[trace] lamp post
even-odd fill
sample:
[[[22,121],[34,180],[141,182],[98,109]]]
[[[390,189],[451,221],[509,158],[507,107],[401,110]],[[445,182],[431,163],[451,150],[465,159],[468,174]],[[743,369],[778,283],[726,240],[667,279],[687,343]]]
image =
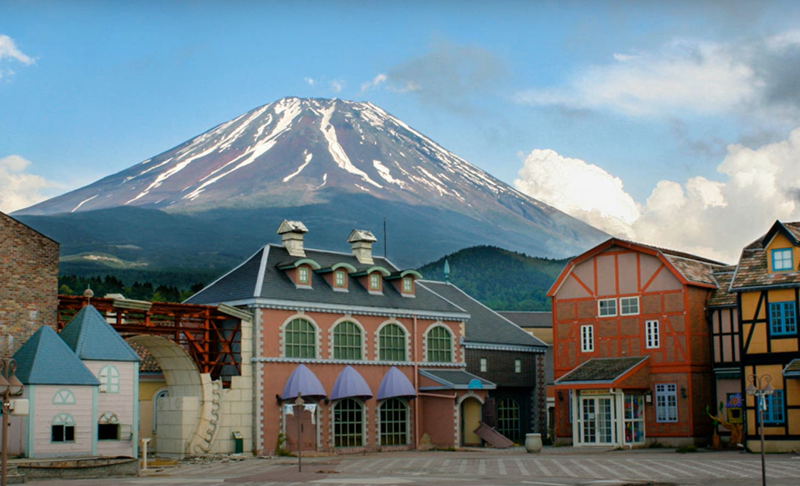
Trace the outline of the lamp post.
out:
[[[10,410],[10,397],[20,395],[23,390],[23,385],[18,379],[15,374],[16,368],[16,362],[11,358],[3,358],[0,362],[0,397],[2,401],[2,459],[0,477],[0,486],[6,486],[7,472],[8,431]]]
[[[755,373],[747,377],[749,384],[746,389],[747,394],[756,398],[756,404],[758,411],[758,420],[760,428],[761,456],[762,486],[766,486],[765,463],[764,428],[763,419],[763,414],[767,406],[765,397],[773,394],[774,389],[771,385],[771,376],[767,375],[757,376]]]
[[[297,400],[296,398],[294,405],[298,410],[297,414],[298,434],[298,472],[302,472],[302,436],[301,438],[302,430],[302,415],[304,403],[305,403],[302,397],[302,393],[298,392]]]

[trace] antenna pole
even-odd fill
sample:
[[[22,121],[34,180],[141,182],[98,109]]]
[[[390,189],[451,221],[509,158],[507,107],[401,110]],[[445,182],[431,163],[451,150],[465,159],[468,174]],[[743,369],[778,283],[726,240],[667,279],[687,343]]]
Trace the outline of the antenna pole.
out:
[[[384,254],[384,258],[388,258],[387,251],[387,238],[386,223],[386,219],[384,216],[383,221],[383,228]]]

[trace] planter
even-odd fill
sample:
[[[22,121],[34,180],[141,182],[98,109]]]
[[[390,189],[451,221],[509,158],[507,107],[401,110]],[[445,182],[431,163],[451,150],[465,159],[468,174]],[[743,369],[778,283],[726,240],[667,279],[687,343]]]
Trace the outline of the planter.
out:
[[[540,433],[527,433],[525,441],[525,448],[528,453],[539,453],[542,449],[542,442]]]

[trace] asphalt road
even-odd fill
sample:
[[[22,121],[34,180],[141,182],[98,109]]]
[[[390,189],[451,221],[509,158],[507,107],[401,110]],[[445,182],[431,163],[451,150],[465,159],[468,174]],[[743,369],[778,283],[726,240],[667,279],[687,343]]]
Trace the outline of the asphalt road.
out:
[[[303,459],[303,471],[298,473],[297,460],[293,458],[257,458],[234,462],[213,462],[152,469],[144,476],[136,478],[107,478],[91,480],[28,481],[27,485],[51,486],[55,485],[88,486],[116,484],[157,486],[178,485],[243,485],[287,486],[300,484],[352,486],[359,485],[434,485],[438,486],[465,485],[525,485],[538,486],[650,484],[654,486],[661,485],[756,486],[761,484],[760,456],[737,452],[702,452],[690,454],[650,450],[591,453],[569,450],[549,449],[540,454],[526,454],[523,450],[480,452],[412,452],[345,455]],[[800,455],[767,455],[767,486],[800,486]]]

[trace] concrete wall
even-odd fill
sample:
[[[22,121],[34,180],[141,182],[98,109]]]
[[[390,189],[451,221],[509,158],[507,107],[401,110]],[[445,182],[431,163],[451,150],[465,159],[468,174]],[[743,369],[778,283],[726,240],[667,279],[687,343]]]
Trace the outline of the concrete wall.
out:
[[[59,247],[57,243],[23,224],[4,214],[0,213],[0,296],[0,357],[9,357],[42,325],[56,326]]]

